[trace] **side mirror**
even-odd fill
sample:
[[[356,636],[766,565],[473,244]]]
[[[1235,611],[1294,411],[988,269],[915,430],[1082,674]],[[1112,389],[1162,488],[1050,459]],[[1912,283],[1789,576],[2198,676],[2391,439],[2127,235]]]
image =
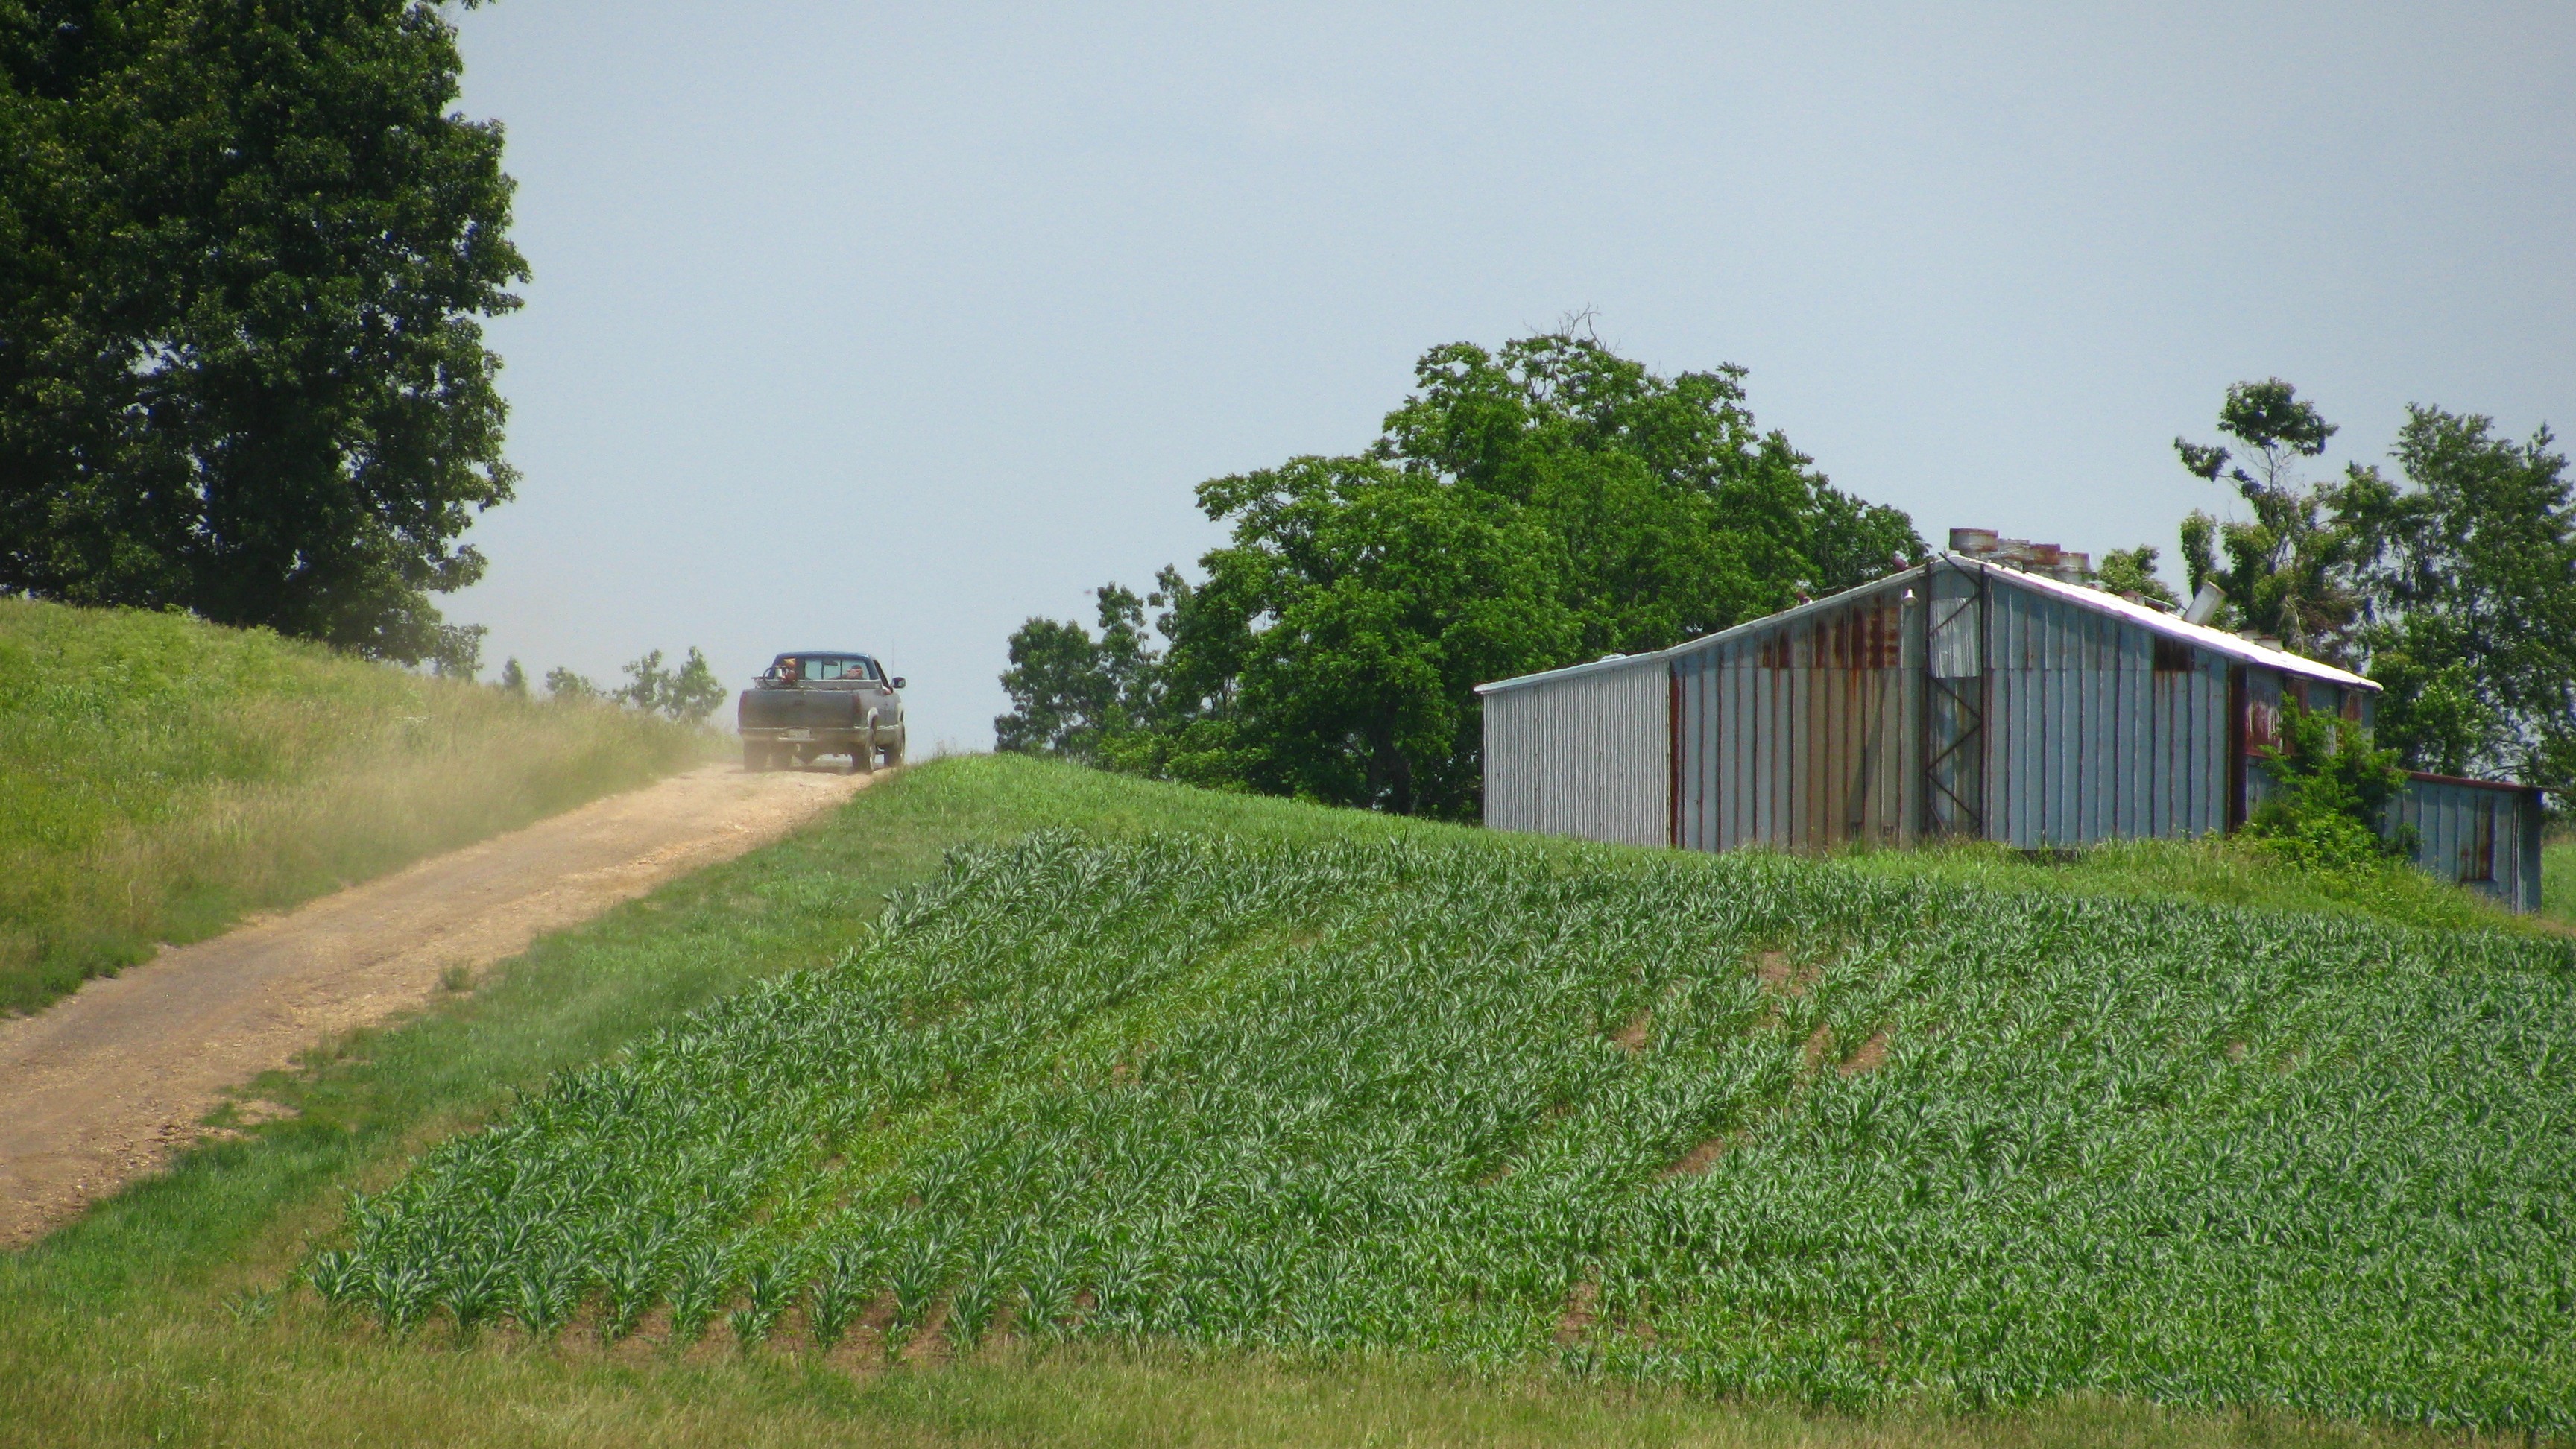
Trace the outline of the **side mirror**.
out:
[[[891,682],[891,687],[899,691],[907,686],[906,678],[899,676],[895,676]]]

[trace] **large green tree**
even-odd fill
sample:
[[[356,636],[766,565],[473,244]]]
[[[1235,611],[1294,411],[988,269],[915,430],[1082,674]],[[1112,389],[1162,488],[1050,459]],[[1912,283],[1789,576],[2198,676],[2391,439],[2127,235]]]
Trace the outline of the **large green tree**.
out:
[[[1104,588],[1100,639],[1074,624],[1032,618],[1012,639],[1011,712],[995,721],[1003,747],[1057,752],[1141,772],[1409,813],[1469,816],[1480,798],[1481,730],[1475,683],[1619,652],[1647,651],[1876,576],[1924,550],[1905,515],[1842,495],[1778,434],[1754,426],[1736,368],[1664,378],[1592,340],[1563,329],[1490,351],[1467,343],[1434,348],[1417,365],[1417,391],[1386,418],[1382,437],[1361,456],[1313,457],[1200,485],[1201,510],[1230,527],[1229,543],[1203,556],[1200,583],[1166,568],[1148,598]],[[1150,606],[1163,649],[1143,647],[1141,627]]]
[[[472,582],[484,561],[459,539],[477,512],[510,498],[513,475],[501,456],[505,409],[477,320],[517,306],[505,287],[527,271],[506,237],[511,193],[498,126],[454,114],[460,61],[451,24],[419,0],[0,0],[0,587],[82,603],[185,607],[220,623],[257,625],[407,662],[439,653],[438,615],[428,596]]]
[[[1412,814],[1465,815],[1478,800],[1479,723],[1472,686],[1562,659],[1577,629],[1553,587],[1562,576],[1563,544],[1525,511],[1494,507],[1470,490],[1364,458],[1300,458],[1274,469],[1202,484],[1200,502],[1210,516],[1235,520],[1232,543],[1202,557],[1207,580],[1186,596],[1190,620],[1169,661],[1180,704],[1208,711],[1245,784],[1254,789]]]
[[[2311,483],[2300,477],[2299,464],[2319,456],[2338,428],[2280,378],[2234,384],[2223,401],[2217,426],[2238,446],[2200,445],[2176,437],[2174,445],[2186,469],[2207,481],[2227,484],[2245,501],[2252,519],[2223,522],[2197,509],[2183,523],[2180,536],[2189,589],[2214,581],[2228,595],[2224,621],[2279,639],[2293,652],[2334,661],[2346,657],[2347,636],[2361,614],[2361,599],[2351,586],[2352,569],[2367,540],[2351,524],[2343,483]]]
[[[1905,514],[1841,494],[1778,431],[1761,431],[1748,409],[1739,366],[1665,377],[1568,328],[1486,349],[1465,342],[1434,348],[1416,364],[1417,392],[1388,416],[1372,456],[1529,509],[1567,544],[1561,596],[1575,615],[1577,653],[1655,649],[1789,605],[1799,594],[1832,592],[1883,575],[1897,556],[1917,557],[1923,545]]]
[[[2496,434],[2488,417],[2412,405],[2392,453],[2405,485],[2386,482],[2375,469],[2360,470],[2350,496],[2353,524],[2370,542],[2356,578],[2371,615],[2357,634],[2373,678],[2384,685],[2378,734],[2417,767],[2455,774],[2505,773],[2562,791],[2576,784],[2576,513],[2565,459],[2545,427],[2521,444]]]
[[[1100,631],[1097,639],[1077,624],[1034,618],[1012,636],[1002,684],[1019,708],[996,722],[999,750],[1052,755],[1101,764],[1104,744],[1135,734],[1152,719],[1158,687],[1158,654],[1145,634],[1145,599],[1113,583],[1095,590]]]
[[[2189,581],[2216,580],[2231,596],[2224,622],[2279,637],[2294,650],[2351,664],[2383,686],[2374,733],[2411,769],[2518,778],[2562,793],[2576,788],[2576,508],[2565,460],[2545,426],[2523,443],[2497,435],[2489,417],[2412,404],[2391,453],[2399,475],[2391,479],[2376,465],[2351,464],[2331,483],[2300,480],[2297,465],[2321,455],[2336,428],[2278,378],[2233,386],[2222,407],[2219,427],[2243,450],[2175,441],[2186,467],[2200,477],[2234,486],[2255,517],[2223,524],[2197,511],[2182,526]]]

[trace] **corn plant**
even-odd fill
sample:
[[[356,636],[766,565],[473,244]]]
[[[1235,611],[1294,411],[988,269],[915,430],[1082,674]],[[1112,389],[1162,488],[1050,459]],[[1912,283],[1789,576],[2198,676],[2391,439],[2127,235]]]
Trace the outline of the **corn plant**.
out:
[[[793,1299],[802,1278],[800,1267],[791,1257],[776,1255],[756,1258],[742,1274],[745,1304],[730,1315],[728,1321],[740,1346],[749,1350],[767,1338]]]
[[[1411,1350],[1483,1367],[1528,1363],[1826,1405],[2005,1405],[2080,1391],[2559,1434],[2576,1422],[2576,952],[2545,942],[2134,900],[1995,894],[1750,853],[1581,872],[1483,844],[1257,847],[1174,837],[1113,846],[1046,836],[954,853],[938,879],[900,893],[860,948],[712,1005],[426,1153],[394,1188],[350,1203],[345,1235],[306,1267],[315,1288],[400,1330],[442,1312],[462,1327],[507,1310],[540,1333],[595,1283],[599,1333],[616,1338],[661,1302],[684,1339],[734,1303],[735,1336],[755,1346],[801,1290],[814,1342],[829,1347],[887,1299],[882,1348],[900,1350],[947,1300],[947,1334],[961,1352],[1013,1321],[1017,1331],[1332,1351]]]
[[[808,1290],[807,1317],[812,1338],[819,1347],[833,1348],[865,1309],[875,1292],[882,1251],[876,1242],[866,1237],[849,1237],[833,1243],[823,1254],[821,1265]]]
[[[707,1239],[688,1246],[680,1253],[670,1293],[672,1332],[679,1342],[695,1340],[731,1293],[735,1263],[728,1244]]]

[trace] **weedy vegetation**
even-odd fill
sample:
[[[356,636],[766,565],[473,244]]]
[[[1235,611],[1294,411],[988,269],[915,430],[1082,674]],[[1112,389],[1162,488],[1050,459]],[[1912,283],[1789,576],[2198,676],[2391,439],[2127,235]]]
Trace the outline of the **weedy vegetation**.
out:
[[[2567,924],[2576,924],[2576,840],[2562,837],[2546,842],[2543,849],[2543,901],[2541,914],[2554,921]]]
[[[0,1012],[33,1010],[93,977],[147,959],[155,946],[214,935],[248,911],[281,907],[710,758],[706,733],[607,705],[553,704],[361,661],[264,632],[219,628],[176,613],[91,609],[0,598]]]

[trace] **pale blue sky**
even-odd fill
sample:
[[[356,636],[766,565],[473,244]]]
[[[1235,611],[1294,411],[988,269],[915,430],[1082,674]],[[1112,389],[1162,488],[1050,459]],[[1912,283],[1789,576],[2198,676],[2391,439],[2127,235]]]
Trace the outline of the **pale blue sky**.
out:
[[[487,656],[609,676],[643,649],[703,646],[733,686],[781,647],[867,647],[910,678],[915,744],[987,748],[1007,634],[1031,613],[1089,619],[1089,587],[1193,559],[1218,537],[1190,504],[1201,478],[1366,445],[1425,347],[1459,338],[1492,344],[1590,307],[1602,337],[1662,370],[1745,364],[1754,408],[1852,492],[1907,509],[1930,540],[1963,523],[2092,550],[2171,541],[2183,512],[2223,501],[2174,463],[2172,435],[2205,437],[2227,382],[2281,374],[2345,426],[2327,462],[2380,456],[2410,400],[2491,413],[2513,434],[2576,415],[2576,5],[2055,5],[1031,7],[504,0],[463,16],[467,112],[507,124],[529,306],[494,326],[522,492],[473,531],[492,572],[447,612],[493,628]]]

